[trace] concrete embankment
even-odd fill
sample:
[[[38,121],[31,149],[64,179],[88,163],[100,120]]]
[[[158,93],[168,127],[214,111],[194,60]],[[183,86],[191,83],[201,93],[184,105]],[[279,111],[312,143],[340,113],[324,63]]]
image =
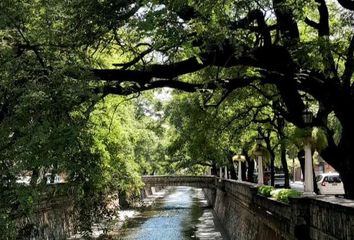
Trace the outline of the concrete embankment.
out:
[[[298,239],[305,240],[309,239],[322,240],[330,240],[341,239],[350,240],[354,239],[354,201],[348,200],[341,198],[320,196],[296,198],[292,198],[288,204],[269,199],[258,195],[254,184],[229,180],[223,180],[217,183],[216,189],[204,189],[204,192],[209,202],[212,204],[217,216],[222,223],[228,234],[230,239],[241,240],[286,240]]]
[[[70,239],[76,239],[80,237],[80,234],[77,234],[75,230],[74,221],[75,205],[74,200],[67,195],[54,195],[51,197],[47,197],[33,207],[33,212],[30,216],[17,219],[16,223],[17,231],[17,239],[19,240],[32,239],[30,240],[39,239],[49,239],[53,240]],[[152,204],[156,198],[160,198],[164,196],[165,192],[161,187],[149,187],[142,190],[141,199],[141,203],[136,205],[142,207],[146,207]],[[139,213],[139,207],[128,210],[124,210],[118,211],[118,215],[116,217],[114,226],[110,227],[113,233],[118,231],[126,220],[135,216]],[[93,237],[97,237],[104,232],[105,224],[100,223],[93,226]],[[119,199],[113,199],[112,200],[112,206],[119,207]],[[118,198],[118,194],[114,197]]]

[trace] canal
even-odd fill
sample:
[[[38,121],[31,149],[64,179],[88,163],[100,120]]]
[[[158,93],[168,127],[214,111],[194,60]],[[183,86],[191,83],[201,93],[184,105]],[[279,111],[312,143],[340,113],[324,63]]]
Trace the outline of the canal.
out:
[[[163,198],[157,199],[155,204],[151,207],[145,210],[135,218],[129,220],[122,228],[119,235],[114,239],[125,240],[182,240],[197,239],[204,240],[217,239],[215,240],[227,239],[223,230],[219,223],[215,217],[212,208],[209,206],[201,189],[186,187],[174,187],[168,189],[167,193]]]

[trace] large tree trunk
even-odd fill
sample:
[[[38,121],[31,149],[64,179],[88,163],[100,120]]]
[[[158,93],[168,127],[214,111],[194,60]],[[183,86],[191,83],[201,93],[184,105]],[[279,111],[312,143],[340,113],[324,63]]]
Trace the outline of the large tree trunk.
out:
[[[353,149],[354,145],[354,112],[347,108],[354,105],[353,101],[352,103],[349,98],[346,98],[338,105],[335,113],[342,125],[341,139],[337,146],[334,141],[333,138],[329,137],[327,138],[329,139],[327,148],[322,151],[321,154],[326,161],[339,172],[343,182],[344,186],[345,193],[345,197],[349,199],[354,199],[354,153]]]
[[[38,180],[40,176],[40,169],[36,167],[32,169],[32,177],[31,175],[30,185],[34,187],[35,186],[37,185]]]
[[[274,175],[275,177],[275,166],[274,164],[275,160],[275,155],[274,157],[271,153],[270,166],[270,170],[271,168],[270,174],[271,186],[274,186],[275,184]]]
[[[349,125],[353,125],[353,126],[347,127],[343,126],[342,133],[342,137],[340,142],[338,145],[338,150],[330,157],[325,156],[326,161],[328,158],[328,163],[332,165],[340,174],[344,185],[345,197],[349,199],[354,199],[354,153],[353,149],[354,145],[354,122]]]
[[[247,179],[250,182],[254,182],[254,176],[255,164],[253,159],[247,158],[246,159],[248,164]]]
[[[342,125],[342,136],[341,140],[339,144],[339,153],[341,153],[341,156],[337,156],[337,159],[334,159],[334,161],[340,163],[333,165],[341,175],[343,181],[345,193],[345,197],[349,199],[354,199],[354,149],[353,151],[354,143],[354,116],[352,116],[354,113],[348,109],[346,110],[350,112],[350,120]]]
[[[217,168],[215,162],[212,163],[211,171],[211,175],[217,176],[218,173]]]
[[[314,169],[314,165],[313,168],[313,178],[314,188],[314,192],[317,194],[319,194],[319,190],[317,185],[315,172]]]
[[[338,158],[336,162],[330,161],[328,161],[340,174],[342,181],[343,181],[345,193],[345,197],[349,199],[354,199],[354,171],[353,173],[354,167],[354,155],[352,149],[351,151],[343,152],[340,156],[339,154]],[[354,147],[354,143],[353,141],[353,145]]]
[[[245,157],[248,165],[247,174],[247,181],[252,182],[254,182],[254,160],[250,158],[247,154],[247,151],[243,149],[242,152],[242,153]]]
[[[228,157],[228,168],[230,171],[230,175],[231,179],[235,179],[236,181],[237,177],[236,171],[235,169],[232,158],[232,154],[231,157]]]
[[[354,199],[354,189],[353,185],[354,181],[354,175],[353,170],[354,168],[353,158],[350,158],[349,162],[347,162],[348,166],[348,168],[346,169],[340,169],[339,172],[341,176],[344,186],[345,193],[345,197],[349,199]]]
[[[264,136],[263,135],[266,145],[266,147],[270,154],[270,174],[271,186],[274,186],[274,182],[275,168],[274,164],[275,158],[275,153],[271,145],[271,141],[269,135],[270,137],[270,133],[268,133],[268,137]]]
[[[279,118],[277,119],[278,127],[278,131],[280,143],[280,153],[281,161],[285,179],[285,186],[286,188],[290,188],[289,177],[289,172],[286,157],[286,150],[284,142],[285,136],[284,130],[285,126],[285,122],[283,118]]]
[[[241,175],[242,181],[245,181],[246,179],[246,162],[242,162],[241,165]]]
[[[290,188],[289,179],[289,174],[288,167],[286,159],[286,151],[284,143],[282,141],[281,146],[280,153],[281,157],[281,161],[283,169],[285,180],[285,188]]]

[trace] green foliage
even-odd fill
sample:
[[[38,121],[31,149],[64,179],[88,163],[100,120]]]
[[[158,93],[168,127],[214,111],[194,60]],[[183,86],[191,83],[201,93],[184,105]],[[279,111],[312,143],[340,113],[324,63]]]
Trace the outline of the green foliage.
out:
[[[239,153],[240,149],[254,150],[253,142],[256,128],[261,124],[264,131],[272,131],[275,115],[274,106],[281,101],[277,89],[269,83],[276,82],[271,74],[264,83],[253,81],[251,86],[235,89],[227,83],[250,77],[268,76],[267,67],[231,66],[226,64],[239,61],[238,57],[243,54],[249,57],[264,44],[263,37],[253,19],[249,26],[231,28],[235,21],[248,22],[245,17],[255,9],[261,9],[266,16],[267,26],[282,26],[274,16],[274,1],[197,1],[193,0],[163,1],[113,1],[109,0],[91,1],[83,0],[63,1],[51,0],[21,1],[3,0],[0,4],[0,200],[4,205],[0,213],[0,229],[8,229],[16,213],[28,215],[38,199],[39,187],[44,185],[43,173],[64,173],[72,183],[76,184],[82,219],[91,222],[105,214],[105,195],[117,189],[132,199],[142,184],[140,178],[141,174],[166,173],[192,173],[201,174],[208,166],[226,164],[233,152]],[[340,77],[344,71],[349,37],[352,33],[352,16],[338,8],[336,4],[329,1],[331,33],[330,37],[318,37],[317,30],[306,25],[303,20],[307,17],[318,22],[318,5],[313,1],[284,1],[281,11],[291,10],[298,24],[301,37],[297,43],[288,48],[291,59],[302,72],[294,73],[301,89],[308,92],[308,85],[302,82],[310,70],[315,78],[325,76],[328,83],[332,75],[325,70],[329,64],[325,52],[332,54]],[[154,70],[153,63],[172,64],[193,56],[201,63],[206,60],[204,55],[211,52],[215,66],[208,66],[196,72],[178,77],[181,81],[208,86],[215,78],[216,90],[201,90],[193,95],[173,93],[173,101],[164,105],[154,101],[152,95],[146,94],[130,101],[125,97],[105,96],[107,88],[136,90],[149,82],[125,82],[124,78],[106,82],[96,80],[88,69],[99,67],[112,68],[111,64],[133,61],[125,67],[119,64],[114,67],[120,70]],[[319,152],[328,145],[325,132],[321,129],[315,129],[310,133],[305,130],[293,129],[287,126],[286,134],[291,140],[285,142],[293,157],[298,150],[290,144],[295,143],[299,149],[308,139]],[[336,144],[341,140],[342,126],[333,111],[328,117],[329,129],[334,131]],[[33,174],[34,191],[27,191],[16,184],[16,177]],[[282,47],[286,45],[281,32],[271,30],[272,44]],[[279,143],[285,143],[273,133],[269,133],[270,144],[276,152]],[[231,50],[224,57],[222,50],[226,42]],[[283,111],[291,110],[294,106],[285,104],[280,107]],[[270,153],[263,148],[265,159],[270,159]],[[336,105],[326,100],[331,110]],[[193,17],[182,18],[190,13]],[[90,224],[81,224],[88,229]],[[323,90],[311,90],[315,93]],[[330,93],[324,99],[330,99]]]
[[[298,197],[302,195],[302,193],[297,191],[293,189],[276,189],[272,191],[271,190],[270,196],[271,194],[271,197],[278,201],[284,202],[287,203],[289,202],[289,197]]]
[[[258,188],[257,193],[260,195],[267,197],[270,197],[271,196],[271,192],[275,189],[273,186],[263,185],[259,187]]]
[[[327,147],[328,144],[326,135],[324,131],[322,129],[318,128],[304,129],[298,128],[294,128],[294,129],[290,137],[293,142],[300,148],[306,143],[310,143],[313,148],[319,152]]]
[[[260,118],[268,118],[273,115],[272,110],[265,104],[267,100],[263,98],[250,88],[246,88],[241,91],[235,91],[231,94],[220,104],[218,104],[221,92],[218,90],[192,94],[175,94],[166,109],[167,119],[173,127],[171,130],[171,144],[169,148],[169,154],[174,164],[173,166],[178,169],[192,169],[192,166],[200,165],[209,167],[215,165],[217,166],[230,165],[230,160],[235,153],[240,153],[241,149],[248,151],[248,155],[256,159],[253,153],[256,146],[254,144],[256,134],[256,130],[260,125],[252,123],[252,119],[256,114]],[[271,144],[275,149],[279,141],[274,129],[272,133],[272,124],[264,124],[264,132],[269,132]],[[262,149],[264,162],[269,162],[270,158],[270,152],[263,145]],[[214,72],[210,71],[203,76],[208,79]]]
[[[253,144],[248,153],[253,159],[257,159],[259,153],[260,155],[260,152],[262,156],[262,160],[268,163],[270,160],[270,153],[268,149],[262,145]]]
[[[160,156],[164,154],[164,148],[156,130],[157,121],[145,115],[139,116],[138,111],[138,101],[129,101],[122,97],[109,97],[95,104],[94,110],[89,110],[89,118],[86,112],[90,105],[86,106],[74,107],[68,114],[52,107],[48,103],[48,109],[42,111],[51,111],[50,115],[41,117],[44,122],[35,122],[38,126],[28,125],[36,130],[30,135],[24,134],[17,138],[14,133],[15,142],[0,154],[12,158],[17,152],[16,165],[10,168],[3,168],[2,185],[7,181],[12,185],[10,189],[2,189],[0,193],[1,202],[5,203],[4,208],[7,212],[1,215],[4,229],[10,228],[13,217],[27,216],[31,214],[34,206],[41,199],[39,195],[47,186],[40,187],[46,179],[38,178],[42,181],[37,188],[22,188],[15,184],[16,177],[35,168],[44,173],[54,171],[65,174],[68,181],[75,185],[76,191],[72,195],[76,200],[79,217],[77,223],[81,230],[89,234],[91,224],[113,215],[116,211],[108,211],[107,207],[109,203],[107,197],[117,191],[126,196],[128,202],[134,201],[142,186],[141,174],[156,171],[160,168],[159,164]],[[63,114],[61,120],[54,111]],[[5,166],[6,161],[3,157],[1,168]],[[10,177],[15,176],[9,181],[3,177]],[[24,123],[19,128],[27,127]],[[27,109],[34,105],[26,105]],[[60,121],[67,121],[66,125]],[[15,202],[17,207],[13,208]]]
[[[275,200],[287,203],[289,202],[289,197],[298,197],[302,196],[302,193],[292,189],[287,189],[279,188],[281,189],[276,189],[272,186],[264,185],[257,187],[257,193],[262,196],[266,197],[270,197]]]
[[[3,231],[1,232],[2,236],[0,236],[4,239],[15,239],[17,233],[16,230],[16,226],[14,221],[8,220],[11,219],[6,210],[2,208],[1,210],[0,208],[0,229]]]
[[[0,134],[1,138],[0,145],[0,192],[1,212],[1,229],[9,229],[14,218],[30,215],[45,187],[43,174],[54,172],[66,175],[69,182],[75,184],[77,190],[73,196],[77,201],[83,230],[90,231],[91,223],[109,214],[105,211],[106,196],[114,191],[125,192],[132,200],[142,185],[141,173],[152,172],[160,168],[158,161],[164,150],[158,136],[154,120],[146,116],[142,117],[137,115],[138,101],[129,102],[124,97],[114,98],[107,97],[102,100],[102,83],[93,79],[91,73],[84,70],[100,64],[93,56],[101,40],[114,37],[107,35],[114,27],[121,26],[127,16],[122,16],[127,12],[134,13],[134,3],[129,1],[111,2],[112,1],[86,2],[79,0],[68,2],[53,1],[34,1],[30,4],[25,1],[13,2],[5,0],[0,3],[0,55],[1,61],[0,72]],[[35,172],[39,174],[33,178],[31,191],[16,184],[16,178],[23,175],[30,175]],[[118,16],[123,21],[116,21]]]
[[[224,127],[228,119],[228,114],[232,114],[221,108],[219,113],[212,108],[204,108],[202,103],[204,95],[200,94],[196,94],[190,95],[180,94],[175,96],[166,109],[166,116],[172,127],[170,130],[171,138],[171,143],[168,149],[171,160],[176,161],[176,169],[188,169],[192,172],[198,172],[207,166],[212,166],[213,164],[222,165],[226,163],[230,157],[230,149],[233,144],[231,137],[231,128]],[[222,112],[225,114],[220,114]]]

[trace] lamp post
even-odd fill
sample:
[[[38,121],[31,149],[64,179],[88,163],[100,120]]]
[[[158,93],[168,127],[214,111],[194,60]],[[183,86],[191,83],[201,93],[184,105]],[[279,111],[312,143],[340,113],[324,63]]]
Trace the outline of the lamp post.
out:
[[[264,176],[263,171],[263,167],[262,160],[263,154],[261,142],[262,142],[262,139],[259,134],[258,137],[256,139],[256,150],[254,151],[254,155],[257,156],[258,174],[258,183],[259,185],[263,185],[264,181],[263,180]]]
[[[311,145],[310,138],[311,138],[310,134],[306,137],[304,146],[305,158],[305,171],[304,175],[305,177],[304,190],[304,194],[307,195],[314,195],[313,172],[312,156],[311,149]],[[313,117],[313,114],[306,108],[302,115],[304,123],[305,123],[306,127],[307,128],[311,125]],[[306,129],[309,130],[311,130],[310,129]]]
[[[238,154],[236,156],[235,154],[232,158],[232,159],[234,163],[234,167],[236,168],[235,164],[236,166],[235,162],[238,162],[238,180],[241,181],[242,181],[241,165],[241,162],[244,162],[246,160],[244,155]]]

